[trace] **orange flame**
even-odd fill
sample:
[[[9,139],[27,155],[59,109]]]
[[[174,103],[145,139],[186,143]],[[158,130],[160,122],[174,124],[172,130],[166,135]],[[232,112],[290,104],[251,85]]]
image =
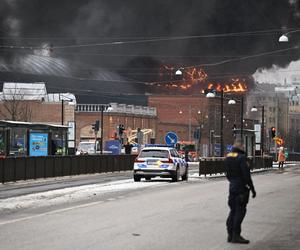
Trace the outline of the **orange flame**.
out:
[[[202,69],[196,68],[190,68],[182,69],[182,83],[177,79],[175,75],[175,71],[180,67],[176,67],[167,65],[162,65],[160,75],[166,75],[171,78],[170,83],[164,84],[157,83],[156,86],[164,86],[167,88],[176,89],[187,90],[191,88],[195,85],[201,83],[205,83],[208,78],[208,74]],[[231,79],[231,81],[223,84],[211,82],[209,82],[206,88],[202,86],[202,92],[204,88],[205,89],[214,89],[219,92],[223,89],[224,92],[247,92],[247,86],[244,80],[241,80],[238,78],[235,79]],[[173,83],[173,81],[176,82],[177,83]]]

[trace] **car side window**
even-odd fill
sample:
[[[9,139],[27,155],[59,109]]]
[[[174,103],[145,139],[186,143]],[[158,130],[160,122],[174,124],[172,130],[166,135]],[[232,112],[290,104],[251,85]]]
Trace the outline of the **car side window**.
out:
[[[178,152],[176,151],[178,150],[174,150],[174,151],[176,155],[176,157],[181,158]]]
[[[171,149],[170,151],[171,153],[172,158],[173,157],[177,157],[176,153],[174,149]]]
[[[174,157],[178,157],[178,155],[176,151],[172,149],[171,152],[171,156]]]

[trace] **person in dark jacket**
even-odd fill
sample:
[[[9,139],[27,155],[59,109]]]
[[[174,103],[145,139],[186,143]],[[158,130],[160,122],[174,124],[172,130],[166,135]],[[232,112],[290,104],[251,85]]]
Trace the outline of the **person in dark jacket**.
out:
[[[250,170],[246,162],[246,156],[244,150],[244,145],[242,139],[237,139],[234,144],[232,151],[228,154],[225,161],[226,167],[226,176],[229,181],[229,193],[228,204],[230,208],[230,212],[226,222],[228,237],[227,241],[233,243],[238,243],[247,244],[251,241],[244,239],[241,235],[241,225],[244,218],[246,214],[246,210],[247,204],[249,200],[249,192],[252,191],[252,197],[255,198],[256,197],[256,193],[251,177]]]
[[[129,142],[129,140],[125,146],[124,145],[125,150],[125,154],[131,154],[133,146],[133,144],[132,146]]]

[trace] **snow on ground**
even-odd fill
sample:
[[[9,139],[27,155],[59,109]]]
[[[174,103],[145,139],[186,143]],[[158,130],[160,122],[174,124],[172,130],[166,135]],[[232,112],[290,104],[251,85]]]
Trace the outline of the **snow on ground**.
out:
[[[110,182],[102,184],[98,184],[86,185],[55,190],[44,192],[15,197],[0,200],[0,213],[6,210],[12,210],[24,208],[35,207],[41,207],[55,205],[88,198],[96,195],[100,196],[106,193],[137,189],[155,186],[167,184],[169,182],[135,182],[131,179],[126,179],[128,180],[123,180]]]
[[[0,200],[0,213],[9,210],[14,210],[27,208],[32,207],[42,207],[77,201],[90,198],[95,196],[100,197],[107,193],[118,192],[122,191],[146,188],[156,186],[169,185],[173,185],[168,180],[162,181],[155,181],[160,178],[156,178],[150,181],[135,182],[131,179],[122,180],[99,184],[84,185],[80,186],[60,189],[26,195],[9,198]],[[199,176],[198,172],[194,171],[190,171],[189,177],[189,181],[199,181],[199,179],[205,179],[203,175]],[[211,176],[207,175],[206,178],[224,177],[224,174],[217,174]],[[252,172],[259,172],[265,170],[255,170]],[[273,167],[278,167],[278,165],[274,164]],[[290,166],[295,164],[287,164]]]

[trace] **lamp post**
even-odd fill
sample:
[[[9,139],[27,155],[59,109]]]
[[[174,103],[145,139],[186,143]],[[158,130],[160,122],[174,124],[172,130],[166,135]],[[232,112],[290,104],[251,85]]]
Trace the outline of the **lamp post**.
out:
[[[285,33],[280,36],[278,41],[281,42],[289,42],[289,40],[288,35],[292,33],[300,32],[300,30],[292,30],[294,31],[290,31],[286,33]]]
[[[101,115],[101,119],[100,124],[101,128],[100,129],[101,133],[100,142],[100,154],[103,154],[103,137],[104,127],[103,129],[104,121],[104,111],[111,111],[114,109],[110,106],[112,105],[100,105]]]
[[[192,141],[191,135],[192,133],[192,111],[196,111],[195,110],[194,108],[193,110],[191,105],[189,105],[188,110],[188,141]],[[179,112],[180,115],[184,113],[183,112],[181,109]],[[201,111],[199,110],[197,110],[197,114],[201,114]]]
[[[243,137],[243,129],[244,117],[243,113],[244,115],[244,98],[242,95],[240,102],[241,100],[241,118],[240,122],[241,130],[241,140]],[[235,105],[236,103],[236,101],[232,99],[228,101],[228,104],[231,105]]]
[[[59,99],[61,102],[61,125],[64,125],[64,101],[68,101],[70,105],[74,105],[76,104],[74,97],[73,99],[60,94],[59,95]]]
[[[220,97],[221,116],[220,123],[220,152],[220,156],[222,157],[224,156],[223,133],[223,123],[224,103],[224,91],[222,88],[220,92],[219,92],[221,96]],[[216,97],[216,94],[210,92],[205,96],[208,98],[212,98]]]
[[[69,105],[76,105],[75,96],[74,98],[70,98],[65,96],[61,94],[59,94],[59,99],[61,102],[61,124],[63,127],[64,123],[64,103],[65,105],[64,101],[68,101],[69,103]],[[69,142],[68,136],[66,136],[65,140],[65,144],[64,142],[63,135],[61,135],[61,139],[62,149],[67,147],[67,145]]]
[[[254,106],[252,107],[251,112],[257,112],[259,107],[261,110],[262,115],[261,130],[261,154],[263,157],[264,151],[264,107],[263,105],[258,107]]]

